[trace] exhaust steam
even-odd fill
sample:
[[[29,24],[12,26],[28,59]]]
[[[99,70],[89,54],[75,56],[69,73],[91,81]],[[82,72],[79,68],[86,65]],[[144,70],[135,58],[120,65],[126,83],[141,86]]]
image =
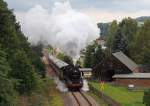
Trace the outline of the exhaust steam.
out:
[[[68,90],[68,89],[62,81],[60,81],[58,77],[54,77],[54,81],[57,86],[55,87],[61,92],[67,92]]]
[[[96,39],[99,35],[99,30],[97,27],[96,23],[92,22],[92,21],[89,16],[88,16],[81,12],[72,8],[70,2],[68,1],[64,1],[66,2],[55,2],[55,3],[51,10],[43,8],[41,5],[37,5],[32,8],[26,13],[24,15],[18,14],[17,15],[18,19],[22,25],[22,29],[24,33],[32,44],[37,44],[39,41],[44,43],[45,44],[49,44],[53,46],[54,48],[58,48],[65,53],[73,58],[79,58],[80,56],[80,51],[86,47],[86,45]]]

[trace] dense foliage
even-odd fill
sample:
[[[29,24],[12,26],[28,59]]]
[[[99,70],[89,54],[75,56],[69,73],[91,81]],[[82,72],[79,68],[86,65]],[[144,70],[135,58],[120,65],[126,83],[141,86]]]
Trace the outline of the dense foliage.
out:
[[[108,36],[106,38],[107,40],[106,41],[107,51],[106,49],[107,53],[106,51],[108,57],[109,56],[110,56],[113,50],[111,49],[113,49],[113,45],[114,37],[117,31],[118,27],[117,21],[115,19],[111,24],[108,31]]]
[[[36,45],[32,45],[32,48],[35,53],[40,56],[44,55],[41,53],[43,52],[41,52],[44,46],[42,42],[38,42]]]
[[[131,44],[131,48],[130,53],[131,51],[131,56],[137,63],[141,64],[150,65],[150,29],[149,31],[150,27],[150,19],[149,21],[145,21],[144,25],[140,27],[138,31],[137,32],[137,33],[134,37],[134,39],[132,43]]]
[[[144,93],[143,102],[144,102],[146,106],[150,106],[150,99],[149,101],[150,95],[150,90],[146,90]]]
[[[67,63],[73,65],[73,60],[70,56],[63,54],[65,53],[60,53],[57,55],[57,59],[58,58]]]
[[[132,41],[133,41],[133,37],[136,35],[137,29],[137,22],[134,20],[130,18],[125,18],[127,19],[123,19],[122,22],[119,23],[118,28],[114,36],[113,43],[113,49],[114,53],[116,51],[121,51],[128,55],[129,55],[129,47]]]
[[[12,106],[12,105],[14,106],[16,103],[16,93],[14,89],[15,80],[12,78],[11,78],[9,74],[10,74],[11,69],[6,59],[6,53],[0,49],[0,106]]]
[[[71,57],[66,55],[65,55],[63,59],[63,61],[69,64],[72,64],[73,66],[73,61]]]
[[[104,53],[101,47],[101,45],[98,45],[96,41],[94,42],[93,43],[93,44],[88,45],[86,48],[84,60],[84,67],[87,67],[92,68],[102,60],[103,60],[104,56]]]
[[[41,61],[39,54],[40,53],[35,51],[37,50],[33,50],[30,44],[27,40],[28,40],[24,35],[21,30],[19,23],[18,24],[14,15],[13,16],[13,11],[7,8],[7,3],[2,0],[0,0],[0,106],[16,106],[15,104],[17,96],[16,94],[30,94],[38,89],[39,89],[39,82],[41,82],[42,81],[41,76],[44,76],[44,66]]]
[[[143,64],[147,65],[150,64],[149,59],[150,61],[150,55],[149,57],[150,51],[149,43],[150,41],[150,30],[149,32],[150,26],[150,21],[147,20],[143,25],[138,25],[137,21],[133,19],[129,18],[124,18],[118,25],[116,21],[113,21],[110,26],[108,31],[108,35],[106,39],[106,45],[107,47],[106,52],[107,56],[111,55],[112,52],[121,51],[123,52],[131,58],[136,62],[139,64]]]

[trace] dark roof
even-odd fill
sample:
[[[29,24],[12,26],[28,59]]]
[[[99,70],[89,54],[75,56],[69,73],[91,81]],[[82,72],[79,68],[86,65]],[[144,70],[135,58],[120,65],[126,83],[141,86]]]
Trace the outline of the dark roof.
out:
[[[124,54],[124,53],[120,51],[121,52],[112,53],[112,55],[116,58],[122,63],[129,69],[134,72],[135,72],[138,67],[138,65]]]
[[[141,79],[139,78],[143,79],[142,78],[146,79],[150,79],[150,73],[132,73],[130,74],[116,74],[112,77],[115,78],[125,78],[123,79],[132,78],[138,78]]]

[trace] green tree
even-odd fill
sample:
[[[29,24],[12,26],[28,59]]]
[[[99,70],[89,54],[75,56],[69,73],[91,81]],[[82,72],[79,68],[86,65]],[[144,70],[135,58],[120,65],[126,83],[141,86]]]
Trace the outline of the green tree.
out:
[[[76,63],[78,66],[82,67],[82,63],[80,59],[81,58],[79,58]]]
[[[15,81],[11,78],[10,78],[9,74],[11,70],[11,69],[6,59],[6,53],[4,52],[0,49],[0,106],[15,106],[16,104],[16,95],[17,97],[16,92],[14,89],[14,83]]]
[[[66,55],[64,55],[63,60],[65,62],[69,64],[73,64],[73,61],[71,57]]]
[[[119,28],[116,33],[113,40],[113,52],[121,51],[125,53],[126,52],[126,48],[127,46],[126,41],[124,37],[121,32],[121,29]]]
[[[42,50],[44,46],[42,43],[43,42],[38,42],[38,44],[34,45],[32,45],[32,48],[35,53],[41,57],[43,56],[42,51]]]
[[[103,60],[105,56],[103,51],[101,45],[98,45],[95,49],[95,60],[94,65],[98,64],[99,62]]]
[[[94,65],[94,63],[95,59],[94,61],[95,57],[94,59],[95,49],[95,43],[93,44],[91,44],[86,47],[86,49],[84,61],[84,66],[87,67],[93,67]]]
[[[125,54],[130,55],[129,52],[130,45],[133,40],[133,39],[137,32],[138,26],[137,28],[137,23],[134,19],[128,18],[126,18],[122,20],[119,24],[119,28],[118,28],[116,33],[114,37],[113,44],[113,51],[118,51],[120,50],[124,52]]]
[[[64,53],[59,53],[57,56],[57,58],[63,60],[65,55]]]
[[[38,77],[36,73],[35,73],[36,71],[34,66],[30,64],[32,63],[31,62],[27,57],[27,56],[24,51],[17,51],[14,56],[15,57],[11,57],[14,59],[12,60],[16,62],[14,64],[13,62],[12,68],[16,71],[12,71],[11,74],[13,77],[19,81],[19,84],[17,86],[17,90],[18,90],[20,94],[29,94],[33,91],[37,89],[38,85]]]
[[[117,21],[115,19],[111,24],[108,30],[108,35],[106,39],[106,43],[107,49],[106,51],[108,56],[110,56],[112,52],[113,44],[114,37],[117,31],[118,27]]]
[[[103,60],[104,56],[104,52],[101,47],[101,45],[98,45],[94,40],[94,43],[87,46],[86,49],[84,60],[84,66],[87,67],[91,67],[92,68],[102,60]]]
[[[150,106],[150,99],[149,101],[150,95],[150,90],[146,90],[144,93],[143,101],[146,106]]]
[[[146,21],[142,27],[138,30],[137,34],[134,39],[131,47],[132,49],[131,48],[132,57],[137,63],[142,64],[149,65],[150,63],[150,54],[149,56],[150,52],[150,35],[149,37],[150,33],[150,29],[149,31],[150,27],[150,20],[148,21]]]
[[[58,58],[63,61],[69,64],[73,65],[73,60],[70,56],[66,55],[63,53],[59,53],[57,57]]]
[[[0,0],[0,41],[1,47],[7,54],[7,59],[12,70],[11,69],[10,75],[14,78],[18,80],[19,84],[17,85],[17,89],[21,94],[23,93],[27,93],[31,92],[37,87],[36,84],[38,82],[36,73],[41,73],[44,69],[41,61],[40,56],[36,55],[34,51],[32,49],[30,43],[26,40],[28,40],[24,35],[21,30],[19,23],[18,24],[14,15],[13,16],[13,11],[8,9],[7,7],[7,3],[6,3],[2,0]]]
[[[32,61],[31,59],[32,65],[33,65],[35,69],[37,74],[39,74],[43,79],[45,76],[46,72],[45,67],[42,61],[41,60],[41,59],[37,54],[33,52],[33,53],[29,55],[32,55]]]
[[[27,58],[30,58],[32,66],[33,65],[34,65],[36,72],[43,77],[45,77],[45,71],[44,64],[42,62],[40,57],[43,55],[42,52],[42,50],[44,46],[42,43],[43,42],[40,42],[36,45],[32,45],[31,47],[30,42],[29,44],[27,40],[28,40],[24,35],[21,30],[19,23],[16,23],[15,25],[17,37],[18,38],[20,42],[19,41],[19,45],[18,49],[19,48],[24,51],[25,51],[26,55],[27,53]]]
[[[1,39],[0,40],[1,46],[2,48],[7,50],[7,54],[8,53],[12,54],[9,52],[11,52],[18,48],[19,40],[18,41],[15,28],[14,21],[14,16],[12,15],[12,11],[11,11],[7,9],[7,4],[1,0],[0,1],[0,33],[1,31],[0,36]],[[11,48],[12,50],[9,49]]]

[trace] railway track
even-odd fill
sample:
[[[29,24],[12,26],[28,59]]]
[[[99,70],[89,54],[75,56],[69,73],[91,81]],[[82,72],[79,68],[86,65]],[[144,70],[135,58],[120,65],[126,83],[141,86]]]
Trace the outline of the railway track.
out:
[[[72,94],[76,101],[78,105],[79,106],[93,106],[91,102],[83,92],[72,92]]]

